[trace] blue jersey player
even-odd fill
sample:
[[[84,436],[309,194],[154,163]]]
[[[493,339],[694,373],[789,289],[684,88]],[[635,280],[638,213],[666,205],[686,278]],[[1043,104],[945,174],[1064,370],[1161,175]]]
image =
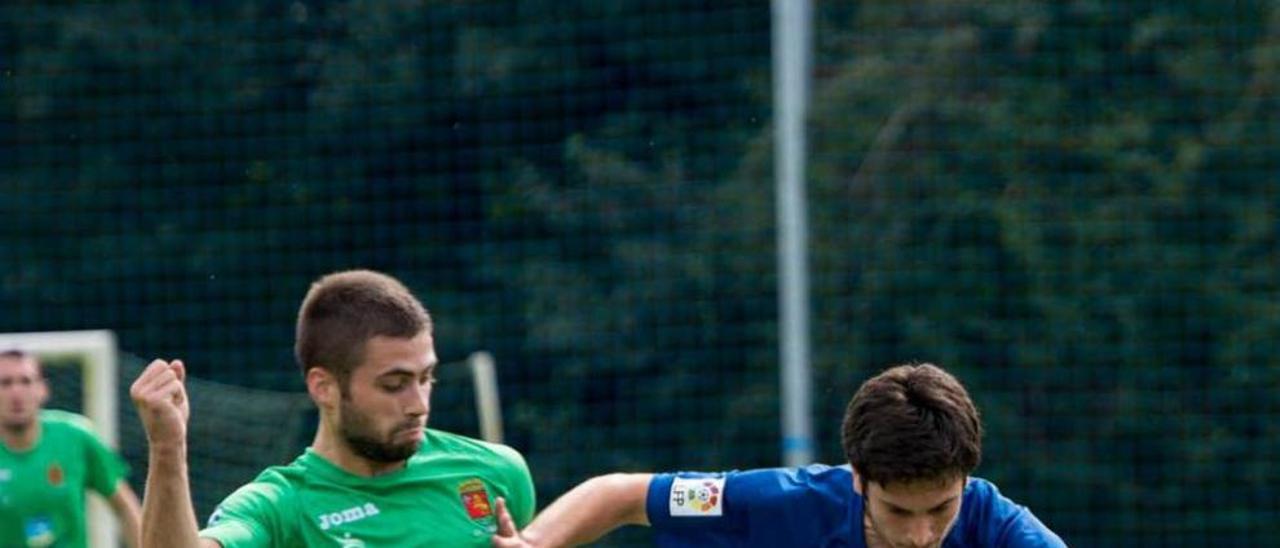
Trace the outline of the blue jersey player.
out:
[[[992,483],[970,475],[980,462],[982,429],[978,412],[958,379],[932,364],[894,366],[864,383],[848,405],[841,432],[848,465],[748,470],[723,473],[612,474],[589,479],[562,496],[520,532],[503,516],[492,545],[501,548],[575,545],[594,541],[622,524],[651,525],[658,546],[841,547],[1062,547],[1066,544],[1027,509],[1002,495]]]

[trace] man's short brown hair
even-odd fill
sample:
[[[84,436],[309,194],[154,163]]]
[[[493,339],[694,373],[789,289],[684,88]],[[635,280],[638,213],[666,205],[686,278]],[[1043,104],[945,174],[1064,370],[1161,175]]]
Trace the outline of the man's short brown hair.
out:
[[[426,309],[401,282],[387,275],[369,270],[352,270],[326,275],[312,284],[299,310],[296,329],[295,357],[304,374],[311,368],[319,367],[335,374],[344,390],[353,371],[363,360],[367,342],[376,336],[410,339],[431,329],[431,319]]]
[[[848,405],[843,424],[843,447],[849,462],[858,473],[863,483],[876,482],[882,485],[926,481],[945,481],[969,475],[980,463],[982,429],[979,414],[962,384],[954,376],[931,364],[912,364],[893,367],[870,379],[863,384]]]

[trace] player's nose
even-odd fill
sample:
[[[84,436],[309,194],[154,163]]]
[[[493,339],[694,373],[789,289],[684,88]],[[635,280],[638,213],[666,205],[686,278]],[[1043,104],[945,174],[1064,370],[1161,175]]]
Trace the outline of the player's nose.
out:
[[[421,416],[425,415],[429,412],[430,404],[430,384],[426,384],[424,388],[418,390],[410,391],[411,392],[405,405],[405,413],[411,416]]]
[[[907,537],[908,545],[914,547],[926,547],[931,546],[934,542],[934,532],[930,522],[927,520],[922,519],[912,522],[907,532]]]

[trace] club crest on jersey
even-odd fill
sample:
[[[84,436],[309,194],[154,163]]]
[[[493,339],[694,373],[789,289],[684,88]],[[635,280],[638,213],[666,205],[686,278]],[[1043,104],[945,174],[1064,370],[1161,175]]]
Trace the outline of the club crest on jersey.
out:
[[[481,480],[473,478],[458,485],[459,495],[469,517],[474,520],[491,517],[493,513],[488,494],[484,484]]]
[[[674,478],[669,495],[669,515],[674,516],[711,517],[723,515],[723,500],[724,478]]]
[[[59,487],[64,483],[65,475],[63,468],[59,464],[55,462],[48,467],[46,476],[50,485],[54,487]]]

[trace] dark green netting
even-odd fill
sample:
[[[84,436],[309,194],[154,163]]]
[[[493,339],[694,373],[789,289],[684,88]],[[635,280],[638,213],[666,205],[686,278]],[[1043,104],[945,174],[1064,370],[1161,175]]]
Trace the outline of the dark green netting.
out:
[[[263,389],[299,390],[291,353],[293,315],[309,281],[324,272],[357,266],[387,270],[417,290],[437,318],[440,356],[453,362],[484,348],[497,357],[509,442],[527,454],[544,504],[579,480],[611,470],[715,469],[769,466],[779,463],[778,344],[770,83],[770,10],[767,1],[524,1],[5,3],[0,13],[0,331],[111,328],[126,351],[142,356],[182,356],[203,379]],[[1259,545],[1279,535],[1280,421],[1279,173],[1280,10],[1271,2],[966,2],[820,2],[816,9],[809,177],[817,450],[823,461],[839,462],[838,420],[857,383],[884,366],[910,360],[937,361],[967,381],[986,417],[986,455],[980,471],[1077,545]],[[468,403],[433,412],[434,424],[466,430],[475,421]],[[609,542],[643,543],[642,531]]]

